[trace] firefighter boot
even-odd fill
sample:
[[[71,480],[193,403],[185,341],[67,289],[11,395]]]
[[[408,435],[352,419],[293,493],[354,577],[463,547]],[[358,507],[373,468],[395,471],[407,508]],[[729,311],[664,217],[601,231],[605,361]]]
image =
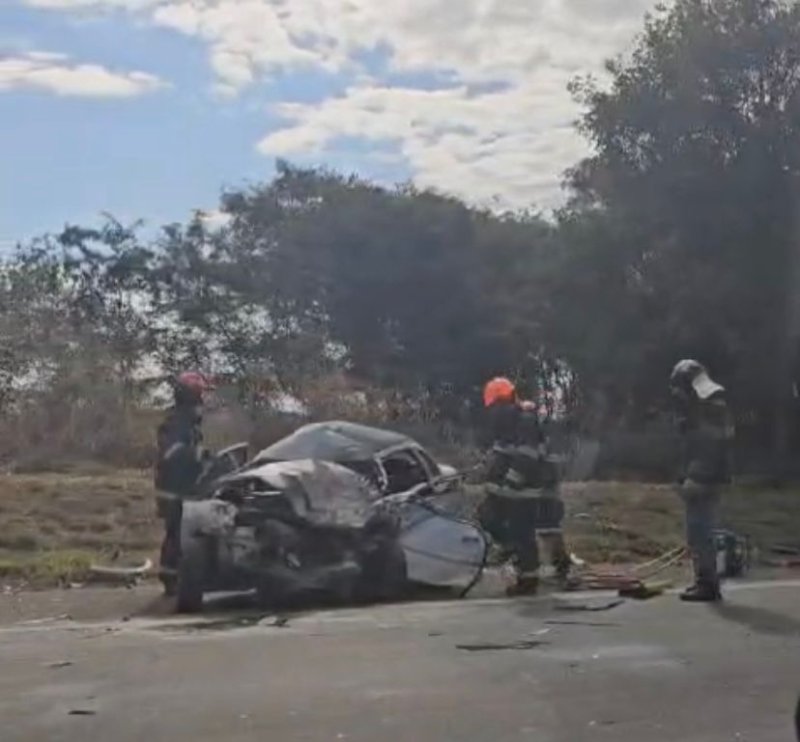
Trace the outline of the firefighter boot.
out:
[[[531,596],[536,595],[538,590],[539,580],[537,575],[518,575],[513,585],[512,583],[506,590],[507,597]]]
[[[722,596],[718,583],[704,582],[697,582],[696,584],[688,588],[680,595],[680,599],[685,602],[718,602],[722,600]]]

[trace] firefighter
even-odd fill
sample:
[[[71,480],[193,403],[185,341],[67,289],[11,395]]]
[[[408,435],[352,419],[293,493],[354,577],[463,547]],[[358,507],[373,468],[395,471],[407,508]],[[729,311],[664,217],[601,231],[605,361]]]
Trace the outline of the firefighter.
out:
[[[695,360],[688,359],[679,362],[673,369],[670,379],[670,389],[675,409],[676,426],[682,438],[682,460],[679,480],[679,492],[684,502],[687,540],[693,563],[694,584],[681,594],[681,599],[688,602],[713,602],[721,599],[714,533],[717,508],[722,487],[731,480],[731,453],[735,430],[723,387],[712,380],[704,366]]]
[[[174,402],[157,431],[157,459],[155,475],[155,485],[158,492],[157,498],[158,514],[164,521],[165,530],[160,553],[160,578],[168,595],[174,592],[180,553],[180,530],[183,500],[194,495],[196,485],[207,465],[210,456],[203,446],[202,425],[202,411],[205,395],[212,387],[205,375],[195,372],[184,372],[177,377],[174,384]]]
[[[571,560],[565,548],[561,527],[564,511],[563,504],[558,495],[558,479],[556,467],[547,455],[547,443],[533,403],[519,400],[515,386],[509,379],[498,377],[488,382],[484,389],[484,406],[491,449],[487,478],[487,496],[480,509],[481,524],[512,557],[516,575],[515,584],[508,589],[509,594],[534,594],[538,587],[539,556],[537,533],[549,541],[551,559],[560,579],[567,585]]]

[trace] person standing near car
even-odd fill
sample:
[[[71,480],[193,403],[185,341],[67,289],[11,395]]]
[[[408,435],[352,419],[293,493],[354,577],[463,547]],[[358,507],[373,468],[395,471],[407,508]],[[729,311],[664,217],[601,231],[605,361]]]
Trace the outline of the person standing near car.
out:
[[[688,602],[713,602],[721,600],[720,582],[717,567],[717,552],[714,537],[716,514],[722,487],[731,481],[731,459],[735,428],[727,402],[725,388],[711,379],[705,367],[695,360],[687,359],[676,364],[670,376],[670,389],[675,411],[675,422],[682,441],[682,459],[678,487],[685,506],[687,540],[693,563],[694,584],[682,593],[681,599]]]
[[[155,472],[158,514],[164,520],[164,533],[160,555],[159,575],[167,594],[173,594],[180,555],[180,530],[183,500],[194,493],[195,487],[207,464],[208,454],[203,446],[202,423],[202,411],[205,396],[213,387],[204,375],[196,372],[183,372],[174,381],[174,402],[157,431],[157,458]]]
[[[537,532],[548,536],[552,561],[561,580],[567,583],[571,561],[565,547],[561,527],[564,511],[563,504],[558,495],[558,476],[556,467],[548,457],[547,442],[533,403],[519,400],[515,384],[505,377],[497,377],[485,384],[483,398],[486,420],[486,431],[491,441],[491,450],[487,475],[487,496],[480,508],[480,523],[504,549],[511,553],[515,568],[515,584],[508,589],[509,595],[534,594],[538,588],[539,556]]]

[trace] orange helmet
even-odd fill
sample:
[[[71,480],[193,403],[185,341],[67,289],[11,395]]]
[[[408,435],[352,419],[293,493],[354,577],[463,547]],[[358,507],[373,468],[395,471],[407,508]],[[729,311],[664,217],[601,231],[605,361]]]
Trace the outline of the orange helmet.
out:
[[[516,388],[513,382],[504,377],[496,377],[488,382],[484,387],[483,398],[485,407],[489,407],[499,402],[513,402],[516,398]]]

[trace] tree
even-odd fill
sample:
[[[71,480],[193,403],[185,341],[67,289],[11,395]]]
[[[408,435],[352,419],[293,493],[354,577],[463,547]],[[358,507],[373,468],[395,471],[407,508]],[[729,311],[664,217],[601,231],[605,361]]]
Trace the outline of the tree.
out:
[[[799,329],[792,299],[800,282],[796,263],[800,129],[800,12],[797,3],[777,0],[679,0],[670,10],[662,9],[648,19],[632,56],[608,63],[611,85],[606,90],[590,79],[578,81],[572,89],[587,109],[580,125],[597,152],[569,173],[576,198],[564,217],[568,234],[580,218],[602,226],[602,239],[614,235],[592,259],[621,291],[610,316],[636,316],[630,335],[614,348],[612,356],[626,386],[632,383],[625,369],[633,365],[637,380],[664,379],[670,359],[696,354],[733,385],[741,407],[772,419],[776,445],[786,444],[782,411],[789,408],[791,372]],[[655,388],[645,382],[640,406],[656,399]],[[581,246],[570,248],[579,257]]]
[[[230,218],[227,228],[212,237],[198,232],[206,246],[189,248],[185,236],[166,245],[168,255],[194,255],[193,264],[212,285],[215,302],[246,298],[262,308],[261,325],[270,338],[261,348],[262,357],[270,358],[284,385],[338,366],[371,383],[417,395],[472,394],[477,384],[491,373],[518,371],[525,374],[538,366],[541,342],[537,339],[542,316],[536,304],[544,294],[535,290],[536,258],[551,249],[552,229],[540,219],[498,218],[487,212],[473,210],[454,199],[409,188],[383,189],[355,178],[317,170],[296,169],[282,163],[273,182],[223,196],[223,208]],[[202,304],[207,318],[210,292],[195,285],[183,293]],[[169,263],[172,281],[188,279],[187,264]],[[219,317],[230,323],[232,307],[220,308]]]

